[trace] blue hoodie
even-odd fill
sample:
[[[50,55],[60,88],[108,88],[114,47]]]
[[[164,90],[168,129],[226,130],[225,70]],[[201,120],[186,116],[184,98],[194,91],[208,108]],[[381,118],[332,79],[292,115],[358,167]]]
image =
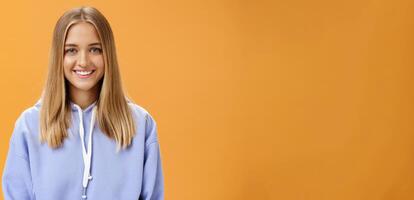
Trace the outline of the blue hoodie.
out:
[[[72,118],[72,123],[68,131],[68,136],[61,147],[57,149],[51,149],[46,143],[40,144],[39,139],[39,121],[41,100],[39,100],[34,106],[27,109],[17,119],[10,141],[9,149],[2,177],[2,187],[5,200],[74,200],[78,199],[99,200],[159,200],[164,199],[163,175],[161,164],[160,149],[157,134],[157,126],[152,116],[143,108],[131,102],[127,102],[133,113],[137,130],[131,146],[125,150],[116,151],[117,144],[114,140],[109,138],[100,130],[99,125],[95,122],[96,102],[92,104],[83,110],[77,105],[71,102]]]

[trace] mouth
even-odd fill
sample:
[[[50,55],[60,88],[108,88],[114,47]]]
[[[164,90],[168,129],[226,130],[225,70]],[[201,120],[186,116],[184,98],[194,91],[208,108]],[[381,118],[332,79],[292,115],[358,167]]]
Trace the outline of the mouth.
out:
[[[74,72],[78,77],[83,79],[91,77],[92,75],[95,71],[96,70],[73,70],[73,74]]]

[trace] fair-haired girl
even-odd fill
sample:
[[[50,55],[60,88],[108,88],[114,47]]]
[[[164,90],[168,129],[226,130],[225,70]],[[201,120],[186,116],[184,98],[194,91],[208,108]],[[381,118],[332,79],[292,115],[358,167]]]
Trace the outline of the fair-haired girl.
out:
[[[2,187],[5,200],[73,200],[77,199],[100,200],[160,200],[164,198],[163,178],[157,127],[153,117],[143,108],[129,100],[123,91],[112,30],[106,18],[94,7],[81,7],[69,10],[63,14],[57,22],[54,30],[47,79],[41,98],[35,105],[25,110],[16,121],[14,130],[10,140],[9,150],[2,178]]]

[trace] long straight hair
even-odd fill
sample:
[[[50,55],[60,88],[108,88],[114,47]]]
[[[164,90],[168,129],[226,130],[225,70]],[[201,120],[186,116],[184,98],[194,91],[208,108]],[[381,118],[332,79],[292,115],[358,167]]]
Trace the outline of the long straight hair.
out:
[[[103,79],[96,84],[100,84],[100,93],[97,102],[97,111],[96,115],[99,126],[105,135],[117,142],[117,152],[120,148],[125,149],[130,145],[135,134],[135,128],[132,112],[128,105],[128,99],[124,93],[122,85],[116,53],[115,43],[112,31],[108,21],[96,8],[90,7],[79,7],[66,11],[59,19],[55,25],[50,53],[47,79],[44,89],[42,93],[40,117],[40,142],[46,142],[52,148],[59,148],[63,144],[64,140],[68,135],[67,131],[71,124],[71,109],[67,82],[64,76],[63,62],[64,50],[64,45],[69,28],[73,25],[80,22],[86,22],[92,24],[98,33],[102,44],[104,61],[105,66]]]

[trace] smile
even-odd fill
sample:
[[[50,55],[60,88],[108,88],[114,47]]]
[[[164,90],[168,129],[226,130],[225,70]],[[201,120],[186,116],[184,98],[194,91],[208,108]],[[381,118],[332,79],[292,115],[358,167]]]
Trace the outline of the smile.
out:
[[[96,71],[94,70],[88,70],[90,71],[82,70],[73,70],[73,72],[77,75],[79,76],[77,77],[84,78],[88,78]]]

